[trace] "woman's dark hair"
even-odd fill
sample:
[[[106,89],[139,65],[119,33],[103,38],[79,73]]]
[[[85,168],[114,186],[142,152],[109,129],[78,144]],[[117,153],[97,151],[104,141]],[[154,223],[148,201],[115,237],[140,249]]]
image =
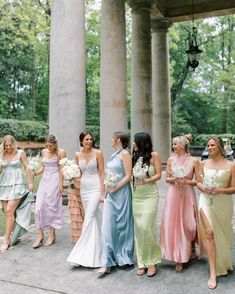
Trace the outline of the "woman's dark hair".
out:
[[[149,134],[144,132],[142,132],[134,135],[134,142],[137,148],[137,150],[133,149],[132,156],[132,164],[133,168],[134,166],[137,161],[139,157],[143,157],[143,164],[147,164],[149,167],[150,163],[150,159],[152,158],[151,152],[152,154],[153,149],[152,142],[151,138]]]
[[[80,146],[83,147],[82,142],[85,137],[85,136],[90,135],[92,139],[92,147],[95,148],[95,143],[93,138],[93,134],[92,136],[91,132],[87,131],[82,131],[84,132],[81,132],[79,136]]]
[[[118,131],[119,132],[114,132],[114,137],[118,138],[118,140],[119,138],[122,144],[123,149],[126,149],[128,147],[129,141],[129,135],[127,133]]]

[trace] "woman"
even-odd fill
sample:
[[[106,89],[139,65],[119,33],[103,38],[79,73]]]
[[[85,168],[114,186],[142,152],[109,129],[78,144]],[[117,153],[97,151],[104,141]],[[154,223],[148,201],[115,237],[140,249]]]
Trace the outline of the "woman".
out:
[[[111,146],[116,150],[107,164],[106,177],[108,177],[110,172],[116,177],[116,183],[114,187],[107,187],[106,190],[107,197],[104,201],[103,215],[102,230],[103,245],[102,262],[102,267],[96,272],[100,276],[110,272],[110,267],[118,265],[118,266],[123,267],[134,264],[133,263],[134,237],[132,211],[132,199],[130,183],[132,172],[132,161],[129,152],[125,150],[128,146],[129,140],[128,134],[121,132],[115,132],[112,138]]]
[[[20,201],[27,190],[23,175],[22,164],[24,168],[26,173],[28,185],[28,188],[31,192],[33,188],[31,175],[27,163],[27,158],[25,152],[17,149],[16,141],[14,137],[10,135],[6,135],[3,139],[1,146],[0,157],[1,159],[0,170],[2,173],[0,179],[0,197],[6,218],[6,229],[5,238],[3,243],[1,247],[1,251],[6,251],[10,246],[10,236],[13,230],[15,218],[15,211]]]
[[[161,228],[161,235],[160,242],[162,253],[162,258],[176,263],[176,270],[180,272],[183,268],[183,264],[188,262],[190,258],[195,258],[195,243],[198,239],[199,219],[197,209],[197,202],[193,186],[196,186],[197,182],[193,179],[195,172],[198,168],[199,162],[188,154],[188,146],[191,139],[191,135],[174,137],[172,141],[172,147],[175,154],[167,160],[166,175],[166,182],[170,184],[167,193],[162,217]]]
[[[35,209],[35,223],[38,230],[38,235],[33,245],[33,249],[39,248],[41,246],[44,239],[44,229],[49,227],[49,235],[47,240],[43,245],[47,247],[50,246],[54,243],[56,238],[55,231],[57,229],[62,229],[62,203],[63,181],[63,176],[59,165],[59,161],[67,156],[63,149],[59,149],[56,137],[53,135],[49,135],[46,140],[46,148],[42,150],[42,167],[37,171],[33,172],[33,176],[37,176],[43,173],[38,189],[37,193]]]
[[[211,289],[215,289],[217,285],[216,277],[222,275],[226,275],[229,271],[233,269],[232,264],[232,257],[231,253],[233,234],[231,222],[233,209],[232,196],[231,194],[235,193],[235,165],[224,158],[224,148],[222,139],[214,136],[208,140],[207,146],[210,159],[202,162],[197,176],[198,181],[197,186],[201,191],[199,203],[200,228],[200,232],[206,247],[210,271],[210,276],[208,282],[208,287]]]
[[[101,226],[101,218],[100,201],[104,201],[104,164],[103,155],[101,151],[94,148],[94,143],[92,135],[90,132],[82,132],[79,137],[81,146],[83,147],[81,151],[75,153],[74,157],[81,170],[82,173],[80,181],[80,191],[84,209],[85,211],[85,217],[82,229],[82,233],[79,239],[75,245],[68,258],[67,261],[75,265],[81,265],[87,267],[100,267],[102,264],[102,249]]]
[[[147,277],[153,277],[156,273],[156,264],[161,261],[161,252],[159,247],[156,242],[156,227],[157,211],[159,196],[156,184],[156,181],[160,179],[162,170],[160,156],[152,150],[152,142],[149,133],[137,133],[134,137],[134,145],[132,163],[134,173],[135,166],[142,158],[144,167],[147,167],[147,171],[144,178],[134,178],[133,207],[134,224],[135,234],[135,242],[138,266],[137,275],[141,276],[145,274],[145,270],[147,267]]]

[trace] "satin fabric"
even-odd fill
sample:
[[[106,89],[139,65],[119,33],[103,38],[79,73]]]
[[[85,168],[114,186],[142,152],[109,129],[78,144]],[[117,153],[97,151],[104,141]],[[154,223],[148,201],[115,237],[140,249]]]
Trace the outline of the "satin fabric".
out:
[[[0,176],[0,200],[4,200],[6,201],[18,199],[22,198],[25,193],[26,193],[27,189],[23,174],[21,158],[22,152],[22,150],[18,150],[17,154],[16,155],[16,159],[15,159],[10,162],[3,160],[2,163],[3,170]]]
[[[80,189],[81,197],[83,205],[85,212],[85,216],[83,225],[82,229],[82,233],[79,239],[72,250],[67,260],[70,263],[84,266],[89,267],[98,267],[102,266],[102,245],[101,228],[102,218],[100,204],[100,192],[101,194],[100,180],[97,165],[96,156],[86,164],[83,160],[79,159],[79,164],[82,174],[80,185]]]
[[[104,202],[103,215],[102,229],[103,247],[102,262],[102,266],[107,267],[118,265],[123,266],[121,265],[133,264],[134,238],[134,232],[132,212],[132,197],[131,188],[129,182],[116,191],[108,194]],[[121,181],[125,175],[123,163],[120,156],[121,149],[117,153],[115,153],[107,164],[107,168],[116,174],[120,175],[117,182]]]
[[[197,204],[195,192],[193,186],[185,184],[182,189],[175,182],[169,185],[166,197],[162,216],[161,229],[160,242],[162,253],[162,258],[168,260],[180,263],[185,263],[189,261],[192,251],[192,241],[199,241],[199,220]],[[191,157],[187,154],[183,156],[176,156],[172,157],[171,165],[173,169],[176,166],[183,166],[187,171],[186,178],[192,180],[193,176],[193,163]]]
[[[157,211],[159,199],[159,195],[156,183],[152,183],[144,185],[140,185],[135,188],[133,192],[133,208],[134,226],[135,246],[137,258],[138,268],[146,268],[152,266],[161,262],[161,252],[160,248],[157,244],[157,223],[156,225],[157,217]],[[149,175],[152,176],[153,172]]]
[[[199,203],[199,209],[203,211],[213,231],[215,243],[216,251],[216,272],[217,276],[226,275],[228,271],[233,269],[232,262],[232,245],[233,235],[232,224],[233,204],[232,195],[226,194],[222,194],[214,195],[211,203],[210,199],[207,194],[201,192]],[[207,176],[216,178],[216,182],[219,183],[219,187],[226,188],[230,186],[231,174],[232,174],[230,169],[226,170],[215,170],[204,167],[204,172]],[[204,242],[206,241],[204,228],[200,216],[200,232]]]
[[[58,160],[56,157],[49,159],[42,159],[43,167],[44,165],[44,170],[43,175],[39,184],[36,198],[35,213],[35,224],[38,229],[42,229],[48,227],[58,229],[62,229],[62,199],[60,191],[60,184],[59,169]]]

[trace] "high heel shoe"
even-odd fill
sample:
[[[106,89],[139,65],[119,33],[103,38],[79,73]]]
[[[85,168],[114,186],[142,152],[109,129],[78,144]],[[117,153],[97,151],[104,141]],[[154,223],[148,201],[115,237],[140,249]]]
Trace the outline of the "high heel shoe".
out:
[[[10,242],[7,242],[5,239],[2,245],[0,250],[2,253],[8,250],[10,246]]]
[[[42,247],[42,243],[44,238],[39,238],[34,242],[33,247],[33,249],[36,249],[40,247],[41,245]]]
[[[55,243],[56,237],[54,236],[53,238],[51,237],[50,236],[44,244],[45,247],[49,247],[50,246],[54,243]]]
[[[102,267],[104,268],[99,268],[101,269],[97,270],[96,274],[98,278],[99,276],[99,278],[104,276],[106,274],[110,274],[110,268],[106,267]]]

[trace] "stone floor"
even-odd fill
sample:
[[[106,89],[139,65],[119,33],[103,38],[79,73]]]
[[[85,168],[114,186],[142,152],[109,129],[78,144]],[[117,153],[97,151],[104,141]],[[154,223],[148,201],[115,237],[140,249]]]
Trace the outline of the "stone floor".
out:
[[[168,263],[164,263],[158,266],[158,273],[154,278],[149,278],[145,276],[139,278],[136,274],[136,266],[124,270],[114,269],[111,274],[101,279],[97,278],[95,273],[95,269],[81,268],[73,268],[65,261],[74,244],[69,239],[70,227],[67,208],[65,205],[64,210],[64,226],[62,230],[57,233],[57,239],[55,244],[49,248],[41,247],[36,250],[32,249],[32,244],[36,234],[35,226],[31,226],[30,232],[23,237],[20,243],[13,247],[7,252],[0,255],[0,294],[6,294],[10,293],[19,294],[39,294],[52,293],[75,294],[123,293],[127,294],[138,293],[182,294],[183,293],[212,293],[207,287],[208,269],[206,258],[200,260],[194,261],[180,273],[175,272],[173,264]],[[217,289],[213,291],[216,293],[231,294],[235,293],[235,278],[233,273],[227,277],[219,278]],[[160,199],[158,213],[158,233],[167,186],[164,180],[164,174],[158,185],[160,194]],[[235,244],[233,247],[233,262],[235,266]],[[233,228],[235,234],[235,218],[233,218]]]

